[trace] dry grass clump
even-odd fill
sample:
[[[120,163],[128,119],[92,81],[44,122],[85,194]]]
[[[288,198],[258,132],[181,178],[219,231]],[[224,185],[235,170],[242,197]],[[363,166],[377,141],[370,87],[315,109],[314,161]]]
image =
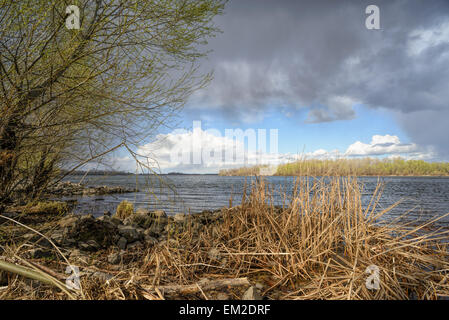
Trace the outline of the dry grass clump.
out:
[[[118,206],[116,210],[115,217],[119,218],[120,219],[124,219],[134,214],[134,207],[132,203],[126,200],[123,200]]]
[[[265,285],[264,295],[272,298],[287,299],[436,299],[449,296],[449,259],[447,239],[447,231],[440,230],[428,231],[429,224],[418,226],[394,223],[377,223],[389,210],[375,210],[381,187],[377,188],[369,206],[363,208],[361,202],[361,190],[355,178],[332,178],[318,180],[313,184],[307,179],[299,179],[288,205],[280,208],[274,206],[268,187],[262,182],[254,186],[250,195],[239,207],[225,211],[222,224],[207,226],[197,238],[188,231],[178,236],[178,245],[156,253],[152,259],[167,267],[166,275],[185,284],[206,274],[210,277],[219,277],[223,275],[238,277],[248,276],[252,281]],[[368,290],[365,283],[370,274],[365,272],[369,265],[379,266],[380,290]]]
[[[62,215],[68,212],[69,210],[68,206],[66,202],[56,201],[38,201],[40,202],[31,203],[26,206],[17,208],[22,210],[23,212],[29,214],[37,214],[58,215]]]

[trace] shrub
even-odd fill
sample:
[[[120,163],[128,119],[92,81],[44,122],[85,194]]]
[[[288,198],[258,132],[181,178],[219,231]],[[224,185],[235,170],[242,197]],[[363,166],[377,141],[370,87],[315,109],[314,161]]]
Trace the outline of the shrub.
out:
[[[118,205],[115,216],[116,217],[120,219],[124,219],[130,216],[134,213],[134,207],[132,203],[126,200],[124,200]]]

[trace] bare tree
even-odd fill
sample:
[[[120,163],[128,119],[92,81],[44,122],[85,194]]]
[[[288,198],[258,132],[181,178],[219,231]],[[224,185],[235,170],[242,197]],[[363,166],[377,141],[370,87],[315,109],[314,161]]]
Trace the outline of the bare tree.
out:
[[[211,74],[199,74],[198,62],[207,52],[201,49],[203,44],[218,31],[212,21],[215,16],[222,13],[224,0],[159,0],[149,1],[127,0],[85,0],[71,1],[51,0],[0,0],[0,103],[1,107],[0,134],[0,206],[8,202],[16,189],[29,190],[34,196],[55,176],[57,167],[76,168],[90,160],[97,159],[122,146],[130,146],[153,134],[181,108],[191,93],[207,84]],[[68,29],[66,8],[74,3],[80,10],[80,29]]]

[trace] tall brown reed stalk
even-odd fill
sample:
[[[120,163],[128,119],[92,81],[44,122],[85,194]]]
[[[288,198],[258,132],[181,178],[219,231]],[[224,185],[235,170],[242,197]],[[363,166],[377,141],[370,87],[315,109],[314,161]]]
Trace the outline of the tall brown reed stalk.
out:
[[[362,206],[360,186],[355,178],[333,178],[314,180],[299,177],[287,204],[282,207],[275,206],[270,188],[262,180],[253,185],[249,196],[241,205],[230,210],[225,210],[222,223],[205,227],[199,237],[194,237],[188,232],[179,235],[178,240],[183,248],[174,248],[158,253],[169,257],[168,267],[172,267],[173,275],[181,281],[190,281],[204,274],[242,276],[249,276],[253,281],[267,284],[264,295],[288,299],[434,299],[449,295],[448,273],[449,269],[449,259],[446,240],[448,231],[440,230],[428,231],[429,226],[440,218],[425,225],[413,225],[409,223],[380,223],[392,207],[382,210],[377,207],[383,187],[379,183],[368,206]],[[380,268],[380,290],[371,290],[366,287],[367,267],[374,264]],[[220,258],[210,259],[210,249],[218,250]]]

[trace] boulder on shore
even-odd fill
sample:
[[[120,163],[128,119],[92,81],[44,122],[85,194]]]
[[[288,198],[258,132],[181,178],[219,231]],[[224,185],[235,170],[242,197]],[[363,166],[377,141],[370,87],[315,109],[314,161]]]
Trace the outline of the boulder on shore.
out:
[[[58,222],[61,229],[53,231],[52,239],[54,239],[60,244],[68,246],[76,246],[82,250],[93,251],[113,245],[117,242],[119,238],[117,225],[105,219],[104,220],[96,219],[90,215],[82,216],[70,215]]]

